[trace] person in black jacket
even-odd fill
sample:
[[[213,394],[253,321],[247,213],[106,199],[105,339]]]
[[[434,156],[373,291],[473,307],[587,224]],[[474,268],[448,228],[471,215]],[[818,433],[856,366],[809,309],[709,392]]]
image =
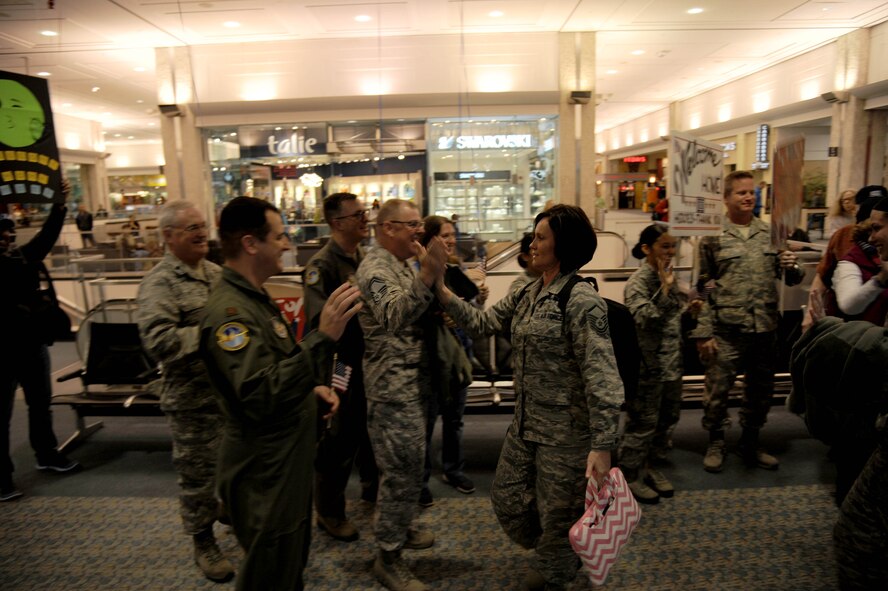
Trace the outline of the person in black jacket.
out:
[[[53,430],[50,403],[52,392],[50,380],[50,360],[48,346],[53,341],[49,329],[42,322],[47,316],[40,293],[39,268],[60,234],[67,210],[63,204],[54,204],[50,214],[39,233],[25,245],[15,246],[15,225],[10,219],[0,220],[0,275],[3,285],[0,291],[0,308],[4,317],[7,337],[0,340],[0,421],[4,430],[0,440],[0,502],[13,500],[23,495],[13,484],[12,475],[14,468],[10,455],[9,433],[16,389],[21,384],[28,407],[30,443],[36,454],[38,469],[62,473],[76,469],[80,466],[57,451],[58,442]],[[67,184],[63,184],[63,191],[67,194]]]

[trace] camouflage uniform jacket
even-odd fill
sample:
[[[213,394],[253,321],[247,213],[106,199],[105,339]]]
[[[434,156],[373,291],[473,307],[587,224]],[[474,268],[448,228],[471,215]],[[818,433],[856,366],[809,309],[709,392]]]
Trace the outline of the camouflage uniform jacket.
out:
[[[423,394],[419,388],[418,374],[421,364],[427,364],[426,331],[422,324],[423,316],[433,299],[433,294],[410,265],[398,259],[383,247],[377,247],[369,252],[358,269],[356,279],[363,298],[364,306],[358,314],[364,335],[365,349],[364,359],[365,385],[368,400],[383,402],[397,401],[402,402],[421,400]]]
[[[364,256],[363,250],[359,246],[354,257],[348,254],[332,239],[313,256],[306,266],[303,280],[304,292],[304,303],[307,327],[312,330],[317,329],[321,311],[331,293],[346,281],[354,285],[356,271]],[[364,341],[359,319],[354,316],[348,323],[344,332],[337,344],[336,349],[340,360],[353,368],[360,367],[364,350]]]
[[[165,412],[200,408],[215,402],[203,362],[198,352],[200,320],[211,289],[217,282],[221,274],[221,268],[211,261],[201,260],[197,270],[193,269],[168,252],[159,264],[149,271],[143,279],[138,289],[136,318],[143,344],[153,359],[161,364],[164,379],[160,405]]]
[[[512,429],[521,438],[546,445],[585,446],[589,449],[610,449],[617,443],[619,412],[624,396],[608,329],[605,303],[592,286],[585,282],[576,283],[566,307],[567,318],[563,320],[556,296],[573,273],[558,276],[545,288],[541,279],[535,280],[522,295],[522,290],[512,292],[484,312],[457,298],[451,298],[445,310],[456,322],[471,332],[482,334],[498,332],[505,324],[511,324],[516,402]]]
[[[766,333],[776,330],[778,319],[778,294],[776,280],[783,276],[786,285],[794,285],[800,282],[804,275],[804,270],[788,270],[784,273],[779,264],[778,251],[771,244],[769,225],[754,217],[749,228],[749,235],[745,239],[738,226],[726,220],[722,234],[717,237],[704,237],[699,245],[700,276],[715,280],[715,286],[704,305],[698,317],[698,326],[691,334],[692,338],[704,339],[712,337],[715,332]]]
[[[643,378],[661,381],[673,381],[681,379],[683,366],[682,359],[681,316],[683,305],[683,299],[675,282],[670,290],[664,292],[657,272],[647,262],[643,262],[639,269],[629,278],[624,291],[624,301],[634,318],[643,361],[642,366]]]

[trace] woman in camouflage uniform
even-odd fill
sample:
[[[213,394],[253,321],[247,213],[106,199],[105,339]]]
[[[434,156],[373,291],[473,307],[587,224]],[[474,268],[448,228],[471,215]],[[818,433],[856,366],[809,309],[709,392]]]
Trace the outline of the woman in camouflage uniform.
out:
[[[644,229],[632,253],[637,259],[644,259],[638,270],[631,276],[625,287],[624,302],[634,317],[642,356],[638,393],[634,399],[627,401],[628,418],[620,446],[620,466],[636,499],[644,503],[657,503],[660,497],[672,497],[675,489],[665,476],[650,465],[653,461],[665,459],[671,434],[679,419],[682,385],[681,315],[685,297],[679,292],[672,269],[672,261],[676,248],[676,240],[668,234],[668,226],[654,223]]]
[[[521,289],[515,290],[484,312],[455,296],[440,282],[437,293],[449,316],[472,333],[491,334],[511,325],[513,351],[515,403],[514,418],[507,433],[490,494],[500,524],[513,541],[535,552],[533,563],[524,581],[523,589],[562,590],[575,578],[579,562],[568,541],[568,529],[583,514],[585,489],[589,476],[607,474],[611,465],[610,451],[617,443],[619,410],[623,400],[623,389],[610,340],[605,303],[591,284],[581,281],[574,284],[566,304],[559,304],[561,291],[592,258],[598,241],[586,214],[578,207],[559,204],[537,215],[531,248],[532,266],[543,275]]]

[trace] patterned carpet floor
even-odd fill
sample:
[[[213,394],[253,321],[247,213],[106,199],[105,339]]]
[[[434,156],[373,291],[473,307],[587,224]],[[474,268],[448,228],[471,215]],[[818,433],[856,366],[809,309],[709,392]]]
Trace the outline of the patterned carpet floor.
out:
[[[651,590],[712,590],[813,591],[836,589],[831,532],[837,514],[827,487],[814,485],[753,489],[717,490],[683,492],[652,507],[643,507],[643,518],[604,589]],[[156,590],[234,589],[234,582],[218,586],[202,578],[192,562],[190,542],[181,532],[175,499],[139,498],[25,497],[19,501],[0,505],[0,587],[3,591]],[[423,511],[421,521],[438,536],[433,549],[406,552],[417,576],[434,589],[459,591],[518,590],[530,553],[510,543],[498,527],[487,497],[439,498],[434,506]],[[308,590],[381,590],[369,571],[374,552],[371,529],[372,507],[357,502],[350,505],[350,514],[363,536],[353,544],[338,543],[315,529],[310,565],[305,576]],[[221,548],[236,562],[241,554],[230,531],[217,525]],[[573,591],[592,588],[584,578],[578,575]]]

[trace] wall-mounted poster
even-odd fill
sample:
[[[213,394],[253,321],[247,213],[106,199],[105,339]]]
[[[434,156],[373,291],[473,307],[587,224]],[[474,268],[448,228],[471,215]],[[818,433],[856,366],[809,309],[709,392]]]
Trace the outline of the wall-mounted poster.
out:
[[[682,132],[672,131],[668,151],[668,187],[670,234],[677,236],[694,236],[717,235],[721,233],[724,207],[723,202],[723,147],[719,144],[699,139]]]
[[[41,203],[64,202],[64,197],[61,191],[61,170],[46,79],[0,71],[0,203]]]

